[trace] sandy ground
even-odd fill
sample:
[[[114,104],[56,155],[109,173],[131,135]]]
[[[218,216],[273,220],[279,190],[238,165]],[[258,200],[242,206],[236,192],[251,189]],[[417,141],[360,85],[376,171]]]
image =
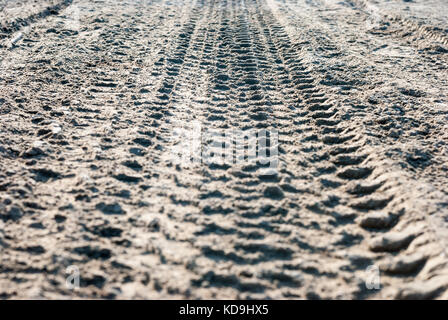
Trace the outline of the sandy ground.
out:
[[[446,1],[285,0],[61,1],[1,1],[0,78],[0,297],[6,299],[29,298],[139,298],[230,298],[309,299],[448,298],[448,104],[448,18]],[[199,122],[203,128],[238,129],[262,128],[278,130],[278,172],[267,176],[265,168],[257,162],[240,165],[205,163],[195,166],[175,165],[170,158],[173,128]],[[79,268],[80,288],[66,287],[67,269]]]

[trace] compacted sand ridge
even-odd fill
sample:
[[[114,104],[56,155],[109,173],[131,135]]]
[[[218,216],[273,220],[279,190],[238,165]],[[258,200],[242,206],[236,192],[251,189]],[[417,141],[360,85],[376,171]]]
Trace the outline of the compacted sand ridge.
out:
[[[0,297],[6,299],[29,298],[147,298],[309,299],[448,298],[448,71],[448,18],[446,1],[356,0],[90,0],[0,1]],[[171,157],[173,129],[193,124],[220,130],[278,130],[278,141],[269,146],[278,150],[277,172],[270,172],[258,161],[240,164],[207,162],[193,165],[176,164]],[[79,270],[80,287],[73,289],[65,283],[72,270]]]

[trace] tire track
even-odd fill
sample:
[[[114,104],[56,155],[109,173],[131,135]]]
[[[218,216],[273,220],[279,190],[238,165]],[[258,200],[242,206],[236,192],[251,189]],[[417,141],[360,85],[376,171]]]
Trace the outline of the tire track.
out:
[[[257,127],[252,114],[267,113],[262,119],[275,127],[286,128],[297,114],[279,107],[275,112],[263,107],[275,105],[266,89],[272,86],[284,93],[284,83],[292,83],[293,98],[285,93],[281,98],[283,103],[294,106],[298,97],[307,110],[300,113],[301,120],[305,125],[315,124],[315,129],[308,129],[302,142],[310,142],[310,146],[295,152],[312,152],[306,162],[313,163],[314,170],[311,175],[322,179],[321,183],[339,191],[317,196],[314,201],[308,195],[305,207],[311,214],[313,222],[319,221],[316,215],[332,217],[326,222],[332,227],[326,232],[338,234],[337,240],[322,246],[313,246],[305,242],[299,242],[299,247],[305,252],[320,252],[319,256],[313,258],[320,261],[322,252],[328,254],[335,250],[335,258],[341,247],[354,247],[365,248],[371,242],[370,248],[372,252],[400,251],[407,248],[417,234],[398,233],[398,237],[379,234],[395,226],[404,209],[398,204],[404,200],[393,198],[400,183],[384,177],[391,175],[383,169],[387,166],[373,156],[371,149],[365,147],[365,138],[360,134],[352,134],[354,127],[339,117],[337,108],[331,104],[315,103],[316,99],[326,102],[325,96],[319,89],[317,83],[296,57],[294,46],[283,29],[269,12],[259,9],[264,7],[258,3],[248,7],[246,3],[232,2],[232,19],[235,23],[235,30],[227,27],[220,28],[235,36],[234,45],[229,49],[237,54],[226,70],[231,76],[217,74],[218,81],[213,93],[224,97],[219,101],[232,102],[230,97],[238,95],[238,109],[229,102],[226,106],[229,113],[237,113],[242,123],[248,123],[250,127]],[[199,196],[207,214],[215,217],[197,235],[204,239],[199,239],[201,252],[214,262],[232,262],[234,271],[216,271],[217,265],[204,269],[208,270],[194,285],[236,289],[254,294],[259,294],[270,288],[272,281],[281,283],[280,287],[297,288],[304,284],[300,274],[285,275],[284,267],[293,261],[297,249],[291,246],[290,231],[277,231],[279,224],[284,228],[291,222],[277,215],[288,216],[288,210],[282,205],[269,204],[254,211],[253,201],[261,201],[266,193],[268,183],[294,179],[294,175],[281,174],[270,181],[263,181],[267,177],[254,178],[261,166],[250,166],[241,172],[235,172],[238,177],[247,177],[232,182],[232,178],[224,175],[225,185],[217,189],[213,182],[223,178],[221,171],[228,169],[211,164],[207,176],[215,176],[210,183],[211,187],[203,187],[206,191]],[[223,209],[214,198],[234,198],[230,194],[219,191],[232,189],[244,194],[235,198],[235,208]],[[395,270],[395,274],[414,272],[427,258],[421,256],[413,269]],[[232,76],[242,79],[250,79],[249,83],[260,83],[260,87],[240,85]],[[383,257],[372,257],[354,267],[359,270]],[[255,283],[249,267],[256,263],[263,271],[259,271]],[[229,124],[224,115],[208,123],[220,127],[222,122]],[[277,74],[272,83],[262,82],[266,74]],[[362,229],[357,230],[350,226],[356,218]],[[276,73],[268,62],[281,63]],[[360,297],[368,293],[361,289],[354,295]],[[220,222],[223,217],[232,222],[223,226]],[[282,295],[297,295],[292,288]],[[276,261],[282,263],[273,270],[271,263]],[[247,274],[248,280],[241,279],[236,274]],[[309,235],[304,237],[309,242],[317,235]],[[246,87],[244,95],[239,94],[242,87]],[[284,191],[297,189],[283,186]],[[216,114],[215,108],[210,108],[210,114]],[[279,163],[284,163],[282,151]],[[291,132],[286,131],[284,136],[291,136]],[[276,235],[275,246],[271,235]],[[282,74],[288,74],[287,79],[282,78]],[[242,241],[235,240],[236,233]],[[273,56],[267,57],[266,52],[270,52]],[[371,236],[365,234],[366,230],[371,232]],[[265,270],[263,263],[270,265]],[[264,34],[264,43],[260,38]],[[289,162],[287,168],[291,171]],[[292,223],[290,229],[295,229]],[[275,190],[282,190],[277,186]]]
[[[72,292],[63,288],[66,265],[79,264],[84,284],[77,293],[80,297],[121,298],[378,298],[438,298],[446,294],[446,256],[438,227],[428,215],[439,215],[442,196],[407,172],[385,155],[385,144],[377,142],[362,120],[372,110],[349,101],[345,89],[334,90],[342,85],[317,68],[305,51],[311,44],[331,58],[342,56],[341,48],[329,40],[310,42],[292,35],[283,10],[270,0],[202,0],[194,1],[137,3],[127,0],[95,5],[86,20],[97,22],[74,38],[48,37],[43,53],[38,46],[16,50],[35,55],[16,70],[19,80],[34,90],[22,96],[16,93],[12,75],[5,78],[9,88],[1,92],[8,98],[0,101],[32,126],[21,148],[37,136],[58,152],[51,153],[41,145],[21,152],[6,148],[8,165],[20,164],[20,169],[2,172],[0,216],[2,225],[0,243],[6,254],[0,270],[1,296],[72,296]],[[223,162],[216,158],[190,165],[175,163],[172,152],[179,142],[172,139],[174,128],[191,129],[198,123],[203,134],[207,129],[240,133],[246,130],[267,130],[265,155],[239,164]],[[381,290],[366,289],[367,266],[377,265],[381,273]],[[44,54],[53,55],[63,46],[75,51],[65,65],[43,61]],[[219,145],[212,145],[209,138],[202,143],[209,155],[222,152]],[[263,159],[278,152],[277,171],[273,172]],[[68,107],[75,114],[67,117],[50,103]],[[63,73],[68,75],[56,87],[47,81]],[[44,116],[60,121],[63,129],[50,127]],[[34,68],[35,77],[18,73],[24,66]],[[218,137],[218,142],[236,145],[237,138]],[[25,104],[35,95],[39,102],[35,110]],[[44,292],[34,293],[35,284],[46,283]],[[298,35],[311,29],[306,19]],[[41,160],[59,164],[43,168]],[[31,231],[22,236],[25,223]],[[357,87],[356,81],[341,86]],[[7,277],[12,274],[20,280],[16,282]],[[3,192],[12,197],[3,201]],[[19,132],[11,124],[9,132]]]
[[[314,142],[320,141],[327,146],[337,146],[328,151],[329,156],[323,157],[337,167],[325,166],[324,173],[336,173],[337,180],[334,176],[325,181],[331,181],[332,186],[345,189],[346,196],[353,198],[345,200],[336,198],[336,202],[346,205],[339,207],[330,202],[330,207],[350,212],[347,208],[354,209],[357,222],[363,229],[372,232],[372,236],[366,238],[371,243],[369,247],[371,251],[378,252],[404,251],[414,239],[422,233],[415,233],[411,235],[405,232],[400,236],[391,232],[391,237],[387,233],[383,235],[377,232],[382,230],[401,229],[398,221],[405,211],[410,211],[401,204],[405,202],[413,202],[404,190],[398,192],[406,182],[397,181],[396,177],[406,176],[398,171],[394,173],[395,179],[390,178],[391,173],[387,171],[388,165],[380,159],[375,159],[373,149],[366,146],[366,139],[352,134],[347,135],[347,131],[352,131],[360,129],[340,127],[339,123],[349,122],[336,117],[337,111],[333,112],[328,113],[318,113],[310,114],[311,118],[315,118],[317,127],[324,127],[321,133],[322,139],[319,139],[319,134],[310,136]],[[419,271],[429,257],[421,254],[411,268],[399,267],[394,271],[386,270],[386,272],[405,275]],[[307,208],[320,214],[328,211],[328,201],[325,200],[312,205]],[[440,243],[436,232],[428,220],[425,231],[430,233],[431,241]],[[337,125],[333,122],[328,123],[317,122],[323,119],[331,118],[336,120]],[[437,252],[431,257],[438,260],[438,254],[444,251],[442,245]],[[404,253],[401,258],[396,256],[397,261],[406,261],[407,257]],[[291,48],[294,44],[288,43],[280,47]],[[309,109],[313,110],[321,108],[311,104]],[[288,74],[294,74],[292,62]],[[326,106],[322,108],[326,111],[331,110],[331,106]],[[367,292],[360,292],[359,295],[363,297]],[[276,25],[271,20],[267,25]],[[403,198],[397,199],[397,195],[404,195]],[[341,149],[340,144],[348,145]],[[351,181],[346,184],[340,180]],[[313,157],[321,160],[322,156]],[[328,135],[328,133],[335,133],[338,135]],[[269,14],[264,14],[263,17],[269,17]],[[414,217],[407,217],[412,221]],[[378,257],[380,260],[388,258]],[[411,209],[410,216],[414,214]],[[402,263],[401,266],[410,264]],[[285,51],[285,57],[289,54]],[[277,29],[275,34],[279,34]],[[356,240],[356,236],[351,238]]]
[[[38,21],[46,18],[52,15],[57,15],[63,10],[72,4],[73,0],[61,0],[54,3],[48,3],[48,6],[43,7],[40,11],[31,14],[22,18],[14,19],[2,23],[1,28],[0,40],[5,38],[15,32],[19,31],[25,27],[37,22]],[[2,11],[4,11],[4,7]]]
[[[397,24],[401,27],[406,28],[406,32],[415,34],[420,37],[419,41],[422,41],[421,38],[439,43],[444,45],[448,45],[448,39],[446,35],[440,30],[434,26],[424,25],[419,24],[411,20],[395,14],[389,13],[376,13],[381,15],[382,20],[393,24]],[[367,9],[372,8],[368,1],[362,0],[349,0],[348,2],[357,7],[363,9]]]

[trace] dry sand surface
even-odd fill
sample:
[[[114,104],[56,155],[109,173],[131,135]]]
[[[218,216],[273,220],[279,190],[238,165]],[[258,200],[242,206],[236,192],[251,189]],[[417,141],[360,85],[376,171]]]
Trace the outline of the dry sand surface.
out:
[[[448,17],[446,0],[153,0],[64,0],[0,0],[0,297],[6,299],[29,298],[132,298],[137,299],[158,298],[379,299],[448,298]],[[258,161],[236,164],[208,162],[196,165],[175,164],[171,156],[173,129],[199,123],[201,127],[228,130],[278,130],[278,144],[268,146],[278,149],[277,172],[270,172]],[[80,288],[66,287],[67,271],[79,268]]]

